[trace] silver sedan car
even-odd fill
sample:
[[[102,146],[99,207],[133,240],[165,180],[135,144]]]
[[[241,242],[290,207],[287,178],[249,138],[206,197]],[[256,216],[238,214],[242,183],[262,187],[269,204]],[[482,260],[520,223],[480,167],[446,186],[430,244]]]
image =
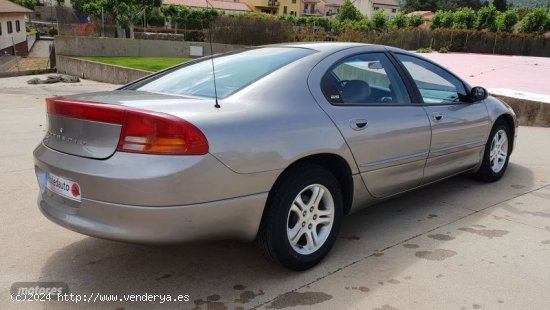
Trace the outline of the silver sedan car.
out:
[[[514,113],[508,105],[488,95],[483,87],[472,87],[448,70],[416,54],[390,47],[350,43],[312,43],[264,46],[195,60],[146,77],[113,91],[84,94],[47,99],[48,132],[34,152],[36,174],[40,188],[38,204],[44,215],[54,222],[74,231],[101,238],[142,243],[169,243],[209,239],[255,240],[266,255],[288,268],[302,270],[312,267],[325,257],[336,240],[343,216],[388,198],[461,173],[470,173],[485,181],[496,181],[504,175],[514,145],[518,124]]]

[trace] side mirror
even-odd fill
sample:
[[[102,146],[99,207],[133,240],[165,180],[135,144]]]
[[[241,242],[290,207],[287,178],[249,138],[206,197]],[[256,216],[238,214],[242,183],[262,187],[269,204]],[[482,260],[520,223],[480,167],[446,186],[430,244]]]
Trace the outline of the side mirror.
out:
[[[486,89],[482,87],[478,86],[474,87],[473,87],[470,92],[470,101],[472,102],[476,102],[481,101],[487,98],[488,97],[488,93]]]

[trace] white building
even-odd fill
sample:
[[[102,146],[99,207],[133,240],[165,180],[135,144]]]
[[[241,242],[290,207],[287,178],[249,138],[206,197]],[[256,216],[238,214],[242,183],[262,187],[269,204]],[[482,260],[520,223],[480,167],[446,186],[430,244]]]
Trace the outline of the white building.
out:
[[[369,17],[367,18],[372,18],[373,14],[375,10],[384,10],[386,14],[389,18],[393,18],[400,10],[399,0],[352,0],[353,3],[363,15]]]
[[[25,15],[34,12],[7,0],[0,0],[0,55],[7,54],[15,54],[19,56],[26,56],[28,53],[27,37],[25,23]]]

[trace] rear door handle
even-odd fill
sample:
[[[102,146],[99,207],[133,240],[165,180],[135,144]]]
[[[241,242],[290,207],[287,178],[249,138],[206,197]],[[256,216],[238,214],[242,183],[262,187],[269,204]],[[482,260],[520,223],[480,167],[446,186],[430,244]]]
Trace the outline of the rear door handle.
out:
[[[367,128],[368,124],[367,120],[365,119],[353,119],[351,120],[350,121],[350,127],[355,130],[358,131]]]
[[[443,115],[441,113],[435,112],[433,113],[432,114],[432,118],[436,121],[440,121],[443,117]]]

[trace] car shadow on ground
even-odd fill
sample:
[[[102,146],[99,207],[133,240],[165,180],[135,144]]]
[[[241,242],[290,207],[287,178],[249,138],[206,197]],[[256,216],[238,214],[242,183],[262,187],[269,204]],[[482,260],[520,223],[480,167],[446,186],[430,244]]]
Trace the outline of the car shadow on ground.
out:
[[[462,219],[480,210],[528,192],[536,186],[532,171],[524,166],[511,163],[505,177],[498,183],[481,183],[466,175],[461,175],[387,201],[358,212],[345,218],[339,238],[331,253],[319,266],[304,272],[289,271],[264,258],[252,243],[225,242],[191,243],[179,245],[159,246],[128,244],[87,237],[67,245],[62,244],[47,260],[41,271],[40,281],[62,281],[67,283],[73,293],[86,294],[94,293],[115,294],[187,294],[191,298],[184,308],[224,309],[237,307],[248,308],[264,304],[279,308],[276,298],[295,289],[304,288],[344,268],[369,259],[381,259],[387,249],[405,244],[412,239]],[[421,258],[411,255],[386,268],[385,279],[389,268],[391,273],[398,274]],[[430,251],[443,247],[446,238],[435,238],[424,251]],[[290,305],[300,305],[315,304],[315,296],[304,302],[294,300]],[[129,305],[131,309],[138,307],[151,308],[151,304],[134,304]],[[182,304],[169,304],[162,307],[182,307]],[[377,270],[373,270],[371,276],[376,277]],[[456,230],[454,238],[462,232]],[[371,293],[377,287],[370,287]]]

